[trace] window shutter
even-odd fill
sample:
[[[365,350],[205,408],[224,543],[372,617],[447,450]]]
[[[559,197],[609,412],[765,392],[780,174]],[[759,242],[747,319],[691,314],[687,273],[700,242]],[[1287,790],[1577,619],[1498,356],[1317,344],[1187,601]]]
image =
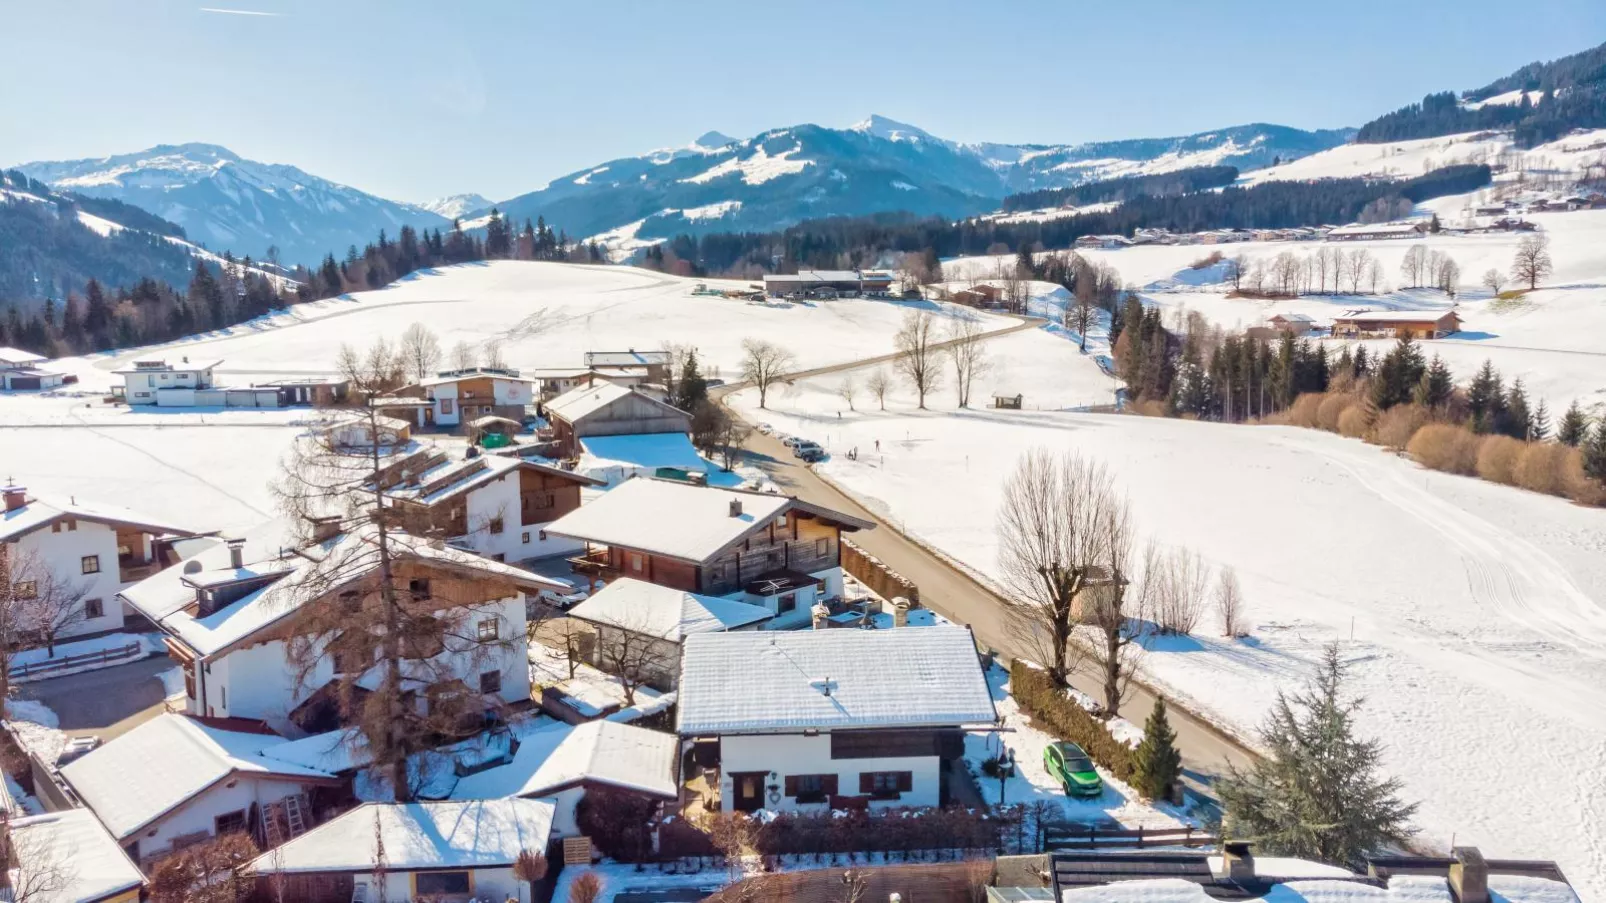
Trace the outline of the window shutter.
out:
[[[859,778],[859,792],[862,794],[871,794],[874,790],[874,772],[861,772]]]
[[[785,795],[788,797],[796,797],[798,794],[798,781],[797,776],[791,775],[787,775],[784,780],[785,788]]]
[[[825,793],[829,796],[834,796],[838,795],[838,775],[833,773],[825,775],[823,780]]]
[[[906,771],[898,772],[898,785],[900,792],[908,792],[912,791],[912,772]]]

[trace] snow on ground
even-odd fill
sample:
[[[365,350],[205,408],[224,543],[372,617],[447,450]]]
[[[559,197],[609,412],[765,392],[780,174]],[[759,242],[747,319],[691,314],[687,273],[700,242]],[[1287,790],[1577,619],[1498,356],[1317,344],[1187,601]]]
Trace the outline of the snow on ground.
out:
[[[3,712],[16,737],[25,750],[34,754],[43,762],[54,764],[67,744],[68,736],[59,729],[59,721],[54,711],[42,703],[33,700],[11,699],[4,701]]]
[[[63,661],[67,658],[111,650],[121,650],[136,643],[143,649],[136,655],[165,654],[166,649],[160,634],[138,634],[117,632],[86,639],[56,644],[53,657],[45,647],[19,650],[11,655],[9,662],[13,669],[26,665],[34,666]],[[129,658],[119,658],[108,662],[85,662],[68,669],[53,669],[40,676],[53,678],[125,664]],[[12,677],[12,683],[23,683],[35,678],[26,675]]]
[[[1268,181],[1352,177],[1410,179],[1435,169],[1458,164],[1514,163],[1511,170],[1573,172],[1599,159],[1601,141],[1606,138],[1606,130],[1597,129],[1567,136],[1531,149],[1516,148],[1509,132],[1481,132],[1381,143],[1349,143],[1272,167],[1247,173],[1239,183],[1252,184]]]
[[[897,524],[984,575],[997,575],[997,490],[1025,449],[1077,450],[1111,467],[1142,531],[1162,542],[1194,548],[1214,565],[1235,567],[1250,605],[1251,637],[1236,641],[1212,636],[1212,614],[1198,636],[1159,640],[1145,659],[1149,679],[1237,733],[1251,738],[1280,689],[1297,688],[1311,675],[1323,643],[1339,638],[1353,667],[1354,689],[1367,698],[1359,727],[1386,742],[1386,766],[1422,804],[1418,820],[1426,844],[1446,848],[1453,836],[1503,856],[1555,858],[1596,897],[1606,890],[1606,727],[1606,512],[1515,489],[1431,472],[1357,441],[1298,428],[1238,426],[1088,413],[978,410],[917,412],[906,388],[889,400],[889,409],[838,413],[830,376],[803,382],[755,416],[752,392],[739,393],[732,402],[756,419],[822,442],[832,456],[819,468]],[[1037,363],[1062,382],[1026,391],[1074,396],[1080,369]],[[1008,369],[1018,362],[1007,342],[1024,341],[1035,332],[991,342]]]
[[[528,652],[533,693],[538,698],[544,688],[552,688],[561,693],[564,702],[589,719],[600,716],[611,707],[624,707],[626,703],[624,688],[617,678],[583,662],[575,664],[575,677],[569,678],[569,665],[565,652],[537,643],[531,643]],[[636,707],[650,707],[665,695],[650,687],[638,686],[634,691]]]

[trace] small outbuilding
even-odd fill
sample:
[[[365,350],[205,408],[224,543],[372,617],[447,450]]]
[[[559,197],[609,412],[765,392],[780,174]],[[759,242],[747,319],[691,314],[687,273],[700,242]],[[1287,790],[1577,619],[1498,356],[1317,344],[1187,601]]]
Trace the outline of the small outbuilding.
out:
[[[608,382],[600,382],[595,385],[572,390],[546,403],[543,409],[551,425],[561,455],[574,456],[580,453],[580,439],[593,436],[660,434],[688,434],[691,429],[691,414],[628,387]]]
[[[995,392],[992,401],[992,407],[998,409],[1009,409],[1018,410],[1022,409],[1023,403],[1023,395],[1018,393],[1012,395],[1008,394]]]
[[[1459,331],[1461,326],[1458,314],[1451,311],[1364,311],[1334,318],[1333,337],[1356,338],[1388,338],[1439,339]]]

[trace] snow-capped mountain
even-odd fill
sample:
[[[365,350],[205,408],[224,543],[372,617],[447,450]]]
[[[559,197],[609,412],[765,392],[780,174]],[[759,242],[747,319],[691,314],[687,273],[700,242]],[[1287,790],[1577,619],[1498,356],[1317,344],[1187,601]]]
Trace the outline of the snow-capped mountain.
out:
[[[158,146],[139,152],[95,159],[24,164],[16,168],[54,188],[93,197],[111,198],[132,204],[183,227],[190,239],[214,250],[262,258],[275,245],[284,263],[316,263],[324,254],[372,239],[383,228],[393,236],[402,223],[431,228],[450,224],[443,216],[416,206],[390,201],[309,174],[295,167],[247,160],[218,145],[192,144]]]
[[[1310,154],[1346,142],[1349,130],[1309,131],[1256,123],[1190,136],[1057,146],[959,143],[875,114],[844,130],[808,124],[771,130],[740,141],[712,131],[688,145],[614,160],[554,180],[541,189],[498,204],[515,222],[540,215],[572,236],[596,236],[635,246],[680,233],[779,229],[809,218],[897,211],[958,217],[993,211],[1004,196],[1017,191],[1070,185],[1116,176],[1167,171],[1196,165],[1227,164],[1250,170]]]
[[[419,205],[423,209],[450,220],[466,216],[472,213],[490,208],[494,204],[490,199],[476,193],[467,193],[447,196]]]

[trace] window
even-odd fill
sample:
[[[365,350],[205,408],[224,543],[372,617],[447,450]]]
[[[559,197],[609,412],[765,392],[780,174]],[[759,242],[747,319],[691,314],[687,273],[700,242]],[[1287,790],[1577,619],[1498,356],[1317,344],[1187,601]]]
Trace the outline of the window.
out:
[[[501,534],[504,529],[504,519],[500,516],[492,518],[489,522],[488,529],[491,534]]]
[[[521,544],[529,544],[530,540],[530,534],[527,530],[521,533]]]
[[[344,649],[337,647],[331,649],[331,656],[333,669],[336,674],[359,674],[366,670],[370,662],[365,650],[355,649]]]
[[[912,790],[912,772],[904,771],[886,771],[882,772],[863,772],[860,776],[860,792],[877,799],[897,799],[901,792]]]
[[[502,685],[501,674],[499,671],[490,671],[479,674],[479,685],[481,694],[500,694]]]
[[[409,592],[414,600],[424,600],[431,597],[431,586],[429,578],[411,578],[408,585]]]
[[[826,538],[818,538],[815,543],[815,556],[821,558],[826,557],[829,553],[829,540]]]
[[[785,529],[787,526],[787,518],[785,514],[778,516],[775,520],[774,525],[776,529]]]
[[[472,892],[472,883],[469,872],[464,871],[414,872],[415,897],[426,897],[431,895],[468,894]]]
[[[345,590],[340,593],[338,599],[341,610],[346,613],[356,613],[362,608],[362,597],[360,592],[356,590]]]
[[[831,796],[837,794],[837,776],[833,774],[808,774],[806,775],[790,775],[785,778],[786,795],[794,798],[800,804],[825,802]]]
[[[777,610],[778,614],[784,614],[790,612],[795,611],[797,607],[797,600],[796,593],[787,593],[779,597]]]
[[[97,619],[104,616],[104,611],[103,600],[97,598],[85,599],[83,605],[84,619]]]
[[[479,621],[477,627],[478,638],[482,641],[490,640],[494,640],[498,638],[498,619],[494,618],[487,618]]]
[[[645,557],[638,553],[630,552],[628,555],[630,570],[639,573],[644,571]]]
[[[37,597],[37,588],[36,581],[30,580],[26,581],[19,581],[13,584],[13,593],[15,599],[22,600],[31,600]]]
[[[451,415],[453,412],[453,399],[440,399],[441,414],[446,415]]]

